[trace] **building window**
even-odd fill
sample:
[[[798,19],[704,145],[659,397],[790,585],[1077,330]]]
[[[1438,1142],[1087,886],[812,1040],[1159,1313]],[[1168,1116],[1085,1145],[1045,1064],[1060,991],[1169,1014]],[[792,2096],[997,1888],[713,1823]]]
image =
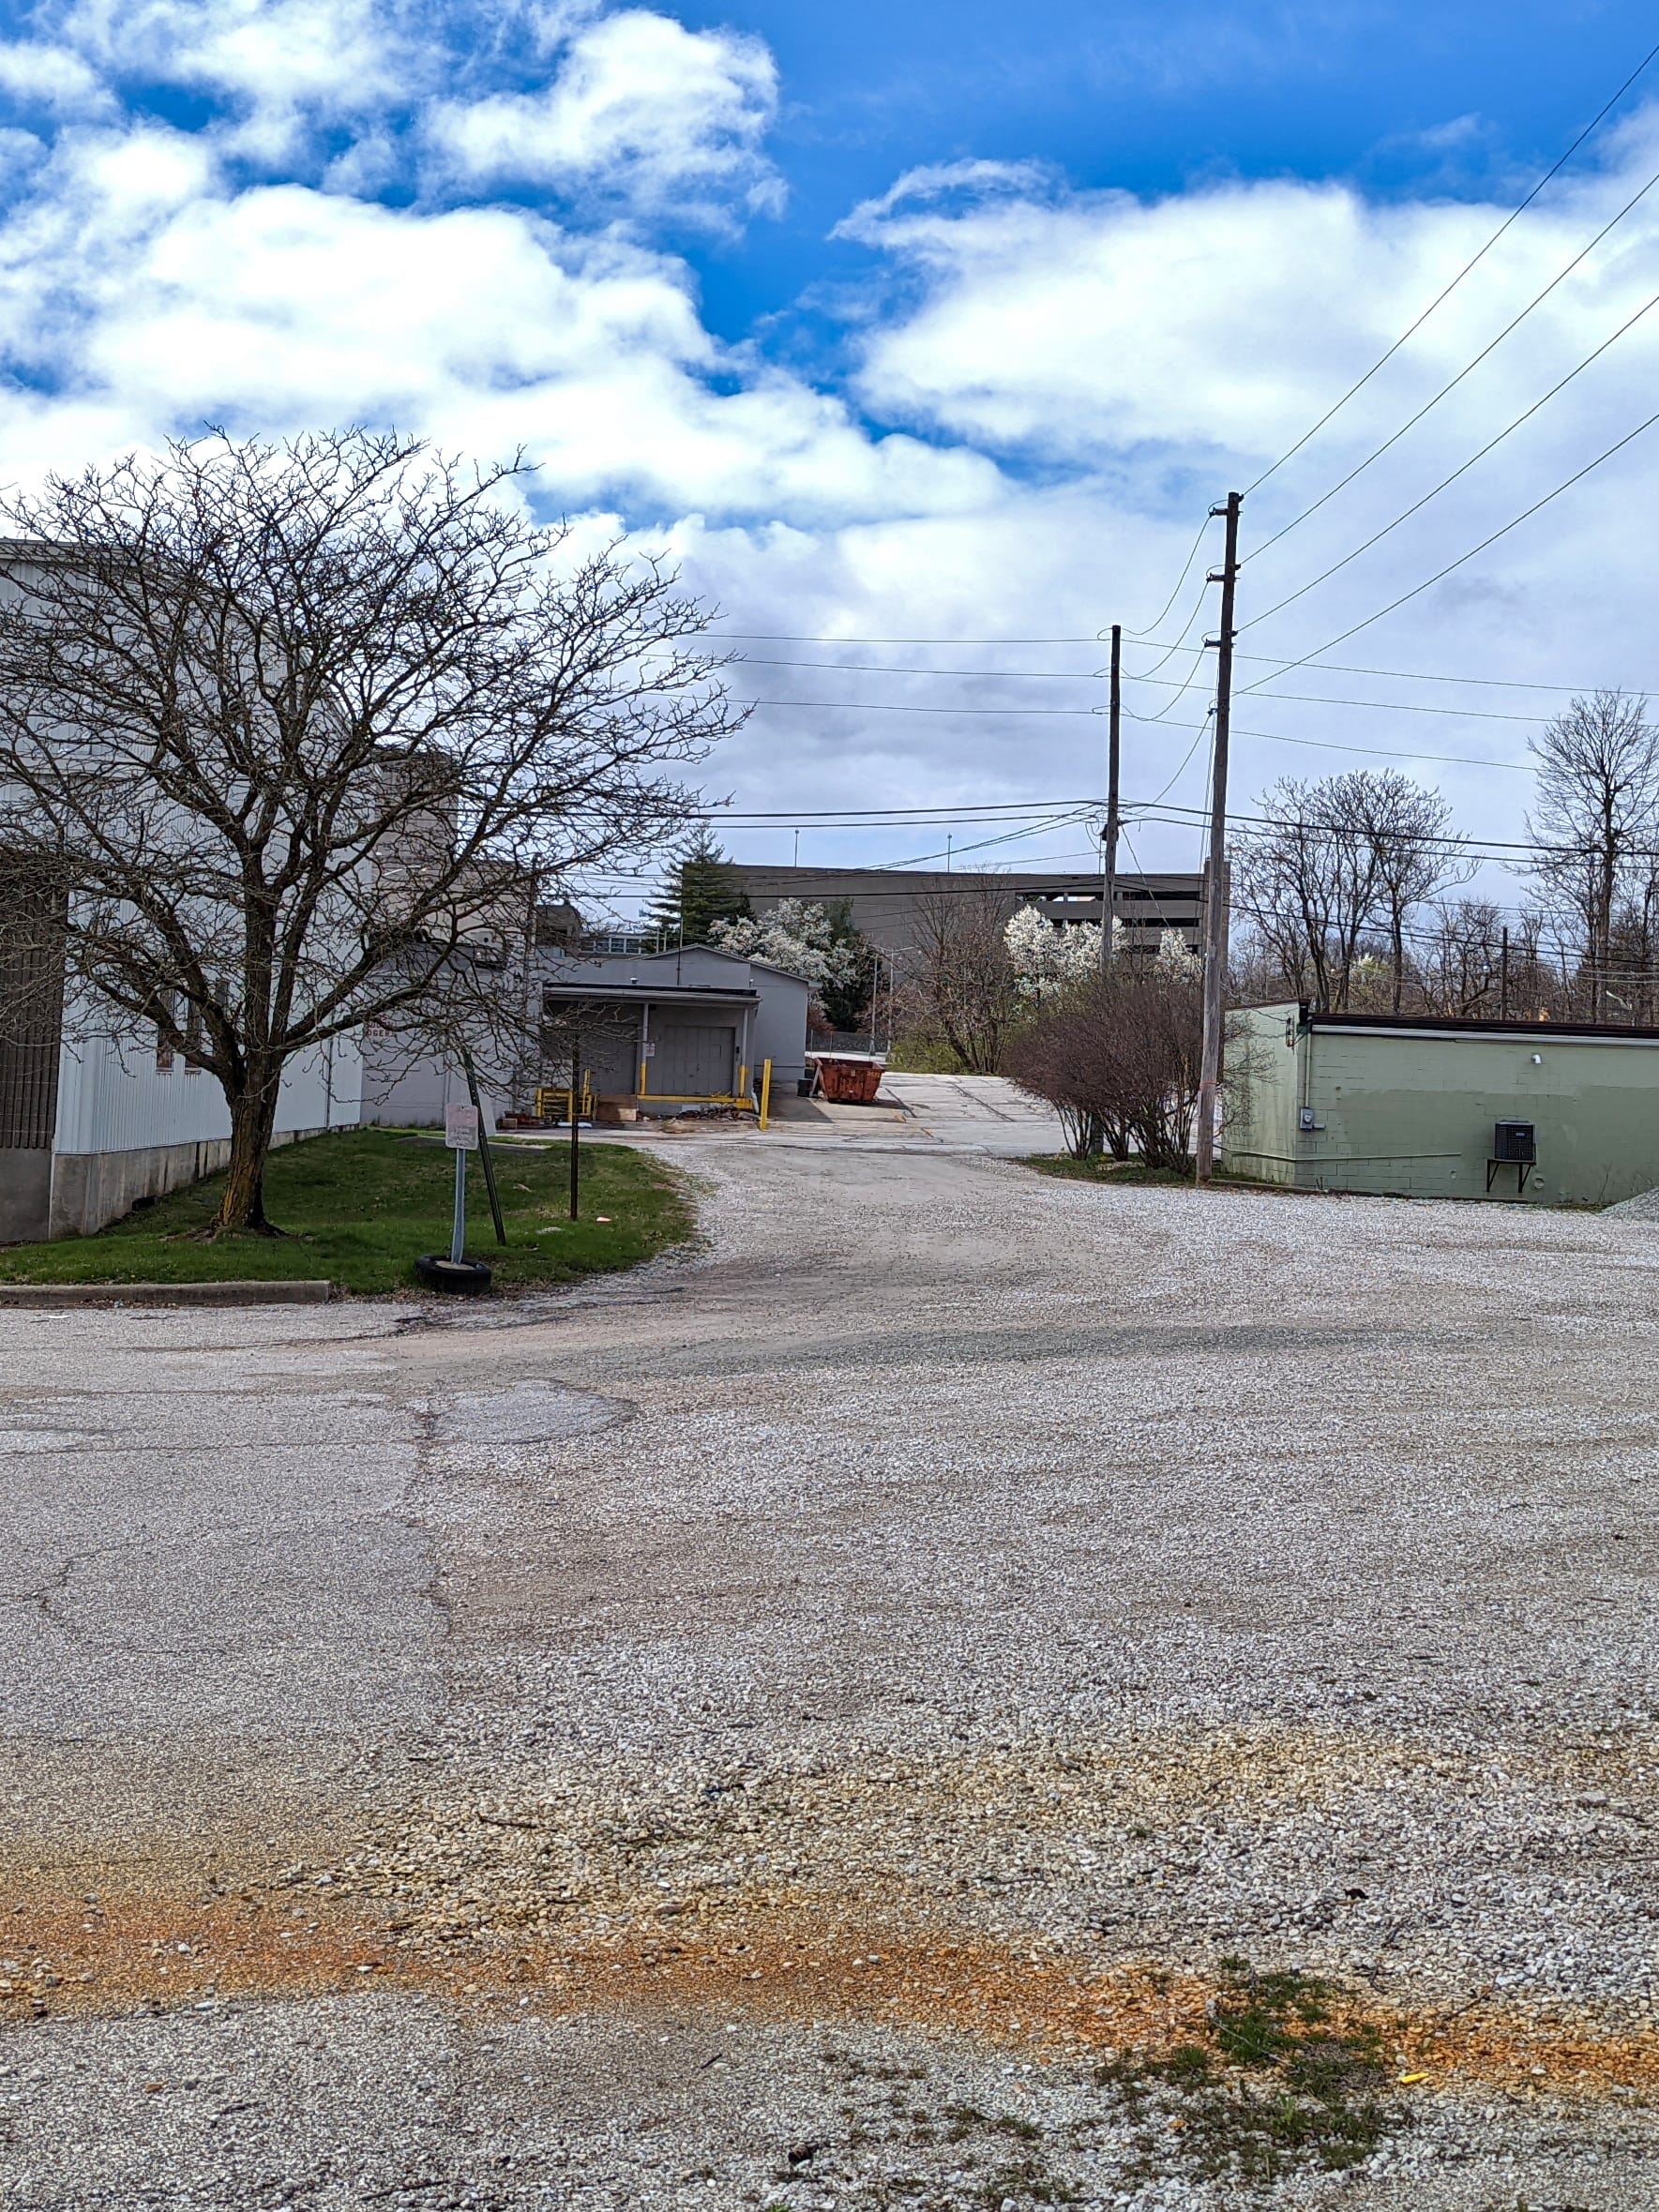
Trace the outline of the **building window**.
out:
[[[175,1054],[172,1038],[176,1026],[177,997],[173,992],[165,991],[159,994],[155,1053],[155,1065],[158,1072],[169,1073],[174,1065]]]
[[[193,1075],[202,1072],[201,1055],[206,1043],[204,1023],[199,1004],[191,1000],[187,1008],[184,1026],[185,1062],[187,1074]]]

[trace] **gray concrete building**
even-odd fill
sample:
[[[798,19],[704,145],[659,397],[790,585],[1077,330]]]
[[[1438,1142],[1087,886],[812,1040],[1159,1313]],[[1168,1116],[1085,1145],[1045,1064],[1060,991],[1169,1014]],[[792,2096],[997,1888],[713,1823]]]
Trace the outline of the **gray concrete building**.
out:
[[[928,934],[932,913],[957,899],[990,900],[1004,920],[1028,904],[1059,925],[1101,922],[1102,886],[1100,872],[940,870],[774,866],[733,862],[730,873],[759,916],[787,898],[834,905],[844,902],[856,927],[901,971]],[[1126,950],[1156,953],[1165,930],[1173,929],[1195,950],[1202,928],[1202,877],[1196,873],[1120,875],[1115,885],[1114,916],[1126,932]]]

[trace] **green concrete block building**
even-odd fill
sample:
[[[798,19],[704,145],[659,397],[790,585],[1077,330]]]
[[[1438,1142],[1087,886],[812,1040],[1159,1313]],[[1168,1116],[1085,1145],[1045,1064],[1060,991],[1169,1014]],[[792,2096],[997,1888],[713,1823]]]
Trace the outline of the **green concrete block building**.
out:
[[[1229,1015],[1221,1158],[1228,1170],[1296,1189],[1473,1199],[1478,1202],[1604,1206],[1659,1185],[1659,1030],[1592,1028],[1563,1024],[1320,1013],[1292,1001]]]

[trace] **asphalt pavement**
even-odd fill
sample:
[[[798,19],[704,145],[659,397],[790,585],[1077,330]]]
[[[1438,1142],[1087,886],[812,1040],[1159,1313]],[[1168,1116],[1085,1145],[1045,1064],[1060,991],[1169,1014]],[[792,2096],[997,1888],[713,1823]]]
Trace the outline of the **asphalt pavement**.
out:
[[[705,1241],[629,1276],[480,1315],[375,1301],[302,1311],[0,1314],[0,2186],[17,2205],[1024,2206],[1649,2206],[1657,2201],[1652,1952],[1659,1695],[1651,1641],[1659,1252],[1651,1225],[1494,1208],[1086,1186],[1042,1177],[1004,1156],[1033,1140],[1000,1088],[904,1077],[912,1137],[691,1140],[671,1154],[700,1188]],[[1154,2070],[1231,2002],[1232,1961],[1323,1979],[1380,2053],[1377,2124],[1351,2170],[1314,2147],[1247,2182],[1250,2081],[1229,2083],[1237,2142]]]

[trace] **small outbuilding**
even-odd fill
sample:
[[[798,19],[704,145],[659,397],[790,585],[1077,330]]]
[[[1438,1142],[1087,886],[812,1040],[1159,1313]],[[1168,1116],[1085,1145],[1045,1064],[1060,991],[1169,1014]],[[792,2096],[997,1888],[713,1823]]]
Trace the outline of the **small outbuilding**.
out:
[[[764,1062],[771,1061],[774,1091],[792,1090],[805,1077],[809,985],[800,976],[717,948],[699,944],[654,954],[630,953],[542,958],[537,967],[545,1018],[568,1029],[573,1015],[585,1019],[579,1039],[582,1073],[595,1095],[626,1098],[643,1112],[671,1114],[682,1105],[731,1103],[753,1098]]]
[[[1318,1013],[1292,1001],[1229,1016],[1222,1160],[1228,1170],[1295,1189],[1599,1207],[1659,1186],[1659,1030],[1408,1016]]]

